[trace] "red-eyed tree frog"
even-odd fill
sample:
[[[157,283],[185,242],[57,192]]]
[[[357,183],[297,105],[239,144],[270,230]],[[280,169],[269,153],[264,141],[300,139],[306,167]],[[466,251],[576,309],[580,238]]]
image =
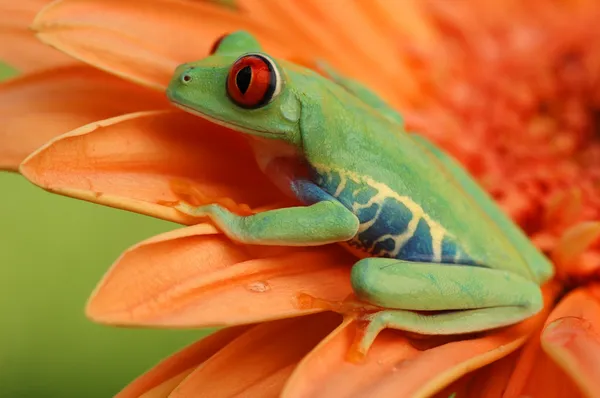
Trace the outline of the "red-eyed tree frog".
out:
[[[209,57],[179,66],[166,92],[170,101],[185,110],[250,136],[258,164],[280,189],[298,199],[304,205],[267,211],[248,216],[240,216],[218,205],[195,207],[182,203],[175,207],[190,216],[209,217],[230,239],[247,244],[304,246],[342,243],[361,256],[351,270],[351,286],[358,299],[380,309],[362,314],[360,318],[368,324],[357,345],[360,353],[366,353],[380,330],[390,328],[428,335],[464,334],[511,325],[534,315],[543,307],[540,285],[552,276],[552,266],[521,231],[458,163],[422,136],[405,131],[402,117],[369,89],[326,68],[325,75],[264,53],[256,38],[245,32],[233,32],[219,41]]]

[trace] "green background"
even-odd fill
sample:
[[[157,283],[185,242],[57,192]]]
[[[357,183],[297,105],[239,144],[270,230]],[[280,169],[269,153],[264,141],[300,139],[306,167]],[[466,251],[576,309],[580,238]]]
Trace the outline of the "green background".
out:
[[[111,397],[130,381],[166,356],[203,335],[203,331],[174,331],[114,328],[94,324],[84,317],[83,309],[89,294],[113,261],[128,247],[145,238],[178,227],[173,224],[130,213],[47,193],[34,186],[17,174],[0,172],[0,397],[87,397]],[[10,69],[0,64],[0,79],[13,73]]]

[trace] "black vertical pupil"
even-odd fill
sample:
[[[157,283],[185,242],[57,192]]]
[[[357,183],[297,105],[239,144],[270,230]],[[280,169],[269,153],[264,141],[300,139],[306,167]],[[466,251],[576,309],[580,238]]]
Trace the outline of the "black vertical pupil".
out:
[[[243,68],[237,73],[236,78],[236,84],[238,88],[242,94],[245,94],[248,89],[250,85],[252,75],[252,71],[250,66],[246,66]]]

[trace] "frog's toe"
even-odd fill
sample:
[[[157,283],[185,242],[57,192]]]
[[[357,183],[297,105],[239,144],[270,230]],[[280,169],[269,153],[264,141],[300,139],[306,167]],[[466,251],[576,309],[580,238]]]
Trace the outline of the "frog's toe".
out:
[[[182,179],[178,179],[174,178],[169,181],[169,187],[172,193],[182,201],[197,206],[207,202],[207,198],[202,192],[200,188],[190,181]]]
[[[297,302],[297,306],[301,309],[311,310],[312,309],[318,309],[335,312],[344,315],[351,315],[349,314],[360,315],[366,313],[371,313],[380,310],[381,308],[372,305],[361,301],[357,299],[353,293],[343,300],[338,301],[319,298],[306,293],[299,293],[296,298]]]
[[[212,205],[198,206],[198,207],[190,205],[191,204],[184,202],[180,201],[172,207],[173,208],[187,215],[194,217],[202,217],[210,215],[211,211]]]
[[[351,347],[346,354],[346,358],[349,362],[356,363],[361,362],[367,354],[370,347],[381,330],[383,330],[385,322],[375,315],[382,312],[382,308],[358,300],[354,294],[352,294],[342,301],[325,300],[305,293],[300,293],[297,297],[297,304],[299,308],[308,310],[317,309],[327,311],[332,311],[356,319],[356,332],[354,341]]]
[[[378,321],[374,321],[365,317],[361,317],[355,322],[356,326],[355,336],[352,344],[346,354],[346,360],[350,362],[357,363],[363,361],[366,357],[377,336],[385,328]]]

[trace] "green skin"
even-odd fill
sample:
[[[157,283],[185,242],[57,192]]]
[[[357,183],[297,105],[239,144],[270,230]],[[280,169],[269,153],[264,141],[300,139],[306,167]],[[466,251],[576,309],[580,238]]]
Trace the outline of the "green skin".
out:
[[[252,137],[257,161],[267,175],[283,190],[303,202],[304,206],[279,209],[248,216],[238,216],[217,205],[197,207],[181,204],[176,208],[189,215],[209,218],[232,239],[248,244],[308,246],[342,242],[365,255],[352,268],[351,283],[356,296],[363,301],[384,309],[361,316],[369,323],[357,347],[364,355],[381,329],[390,328],[431,335],[464,334],[511,325],[534,315],[543,307],[540,285],[552,276],[552,266],[459,164],[423,137],[404,130],[402,117],[370,90],[326,67],[327,78],[303,67],[267,56],[253,37],[246,32],[235,32],[225,37],[211,56],[179,67],[167,91],[169,99],[181,108]],[[249,110],[239,106],[226,93],[226,81],[232,64],[248,52],[269,57],[278,73],[280,91],[264,106]],[[277,167],[283,158],[304,165],[306,169]]]

